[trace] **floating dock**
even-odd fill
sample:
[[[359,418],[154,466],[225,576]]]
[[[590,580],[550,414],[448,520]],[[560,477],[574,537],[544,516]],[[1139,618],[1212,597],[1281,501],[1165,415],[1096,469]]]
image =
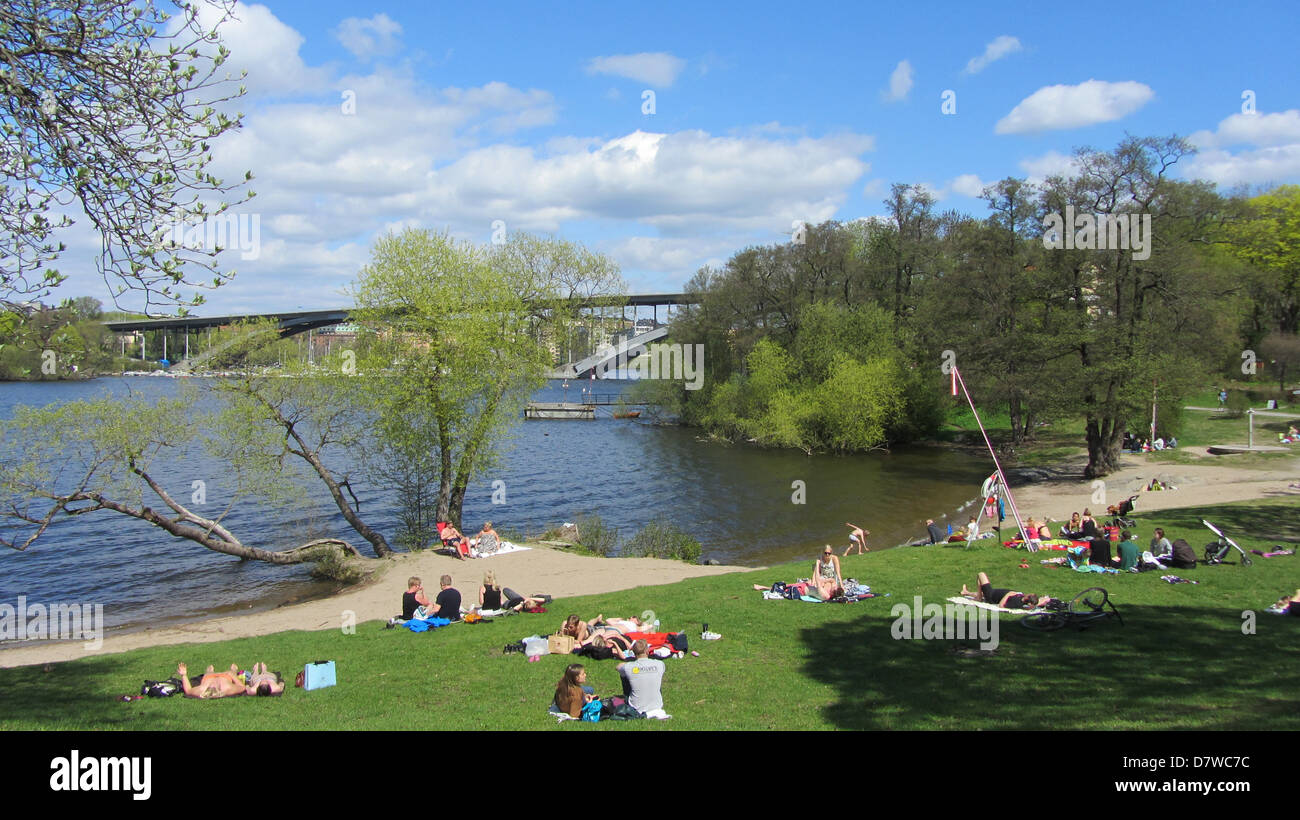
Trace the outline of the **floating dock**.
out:
[[[544,402],[529,402],[525,409],[524,418],[528,420],[539,420],[543,419],[554,420],[595,420],[595,405],[562,402],[558,403]]]

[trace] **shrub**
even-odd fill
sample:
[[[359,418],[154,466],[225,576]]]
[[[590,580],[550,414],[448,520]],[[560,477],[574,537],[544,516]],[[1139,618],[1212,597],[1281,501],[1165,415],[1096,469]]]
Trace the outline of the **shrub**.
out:
[[[622,549],[621,554],[629,557],[652,557],[685,561],[689,563],[697,563],[702,552],[702,545],[694,537],[667,521],[656,520],[651,522],[629,539]]]
[[[606,525],[597,514],[578,516],[575,522],[578,528],[579,544],[584,548],[599,556],[608,557],[616,553],[620,537],[617,529]]]

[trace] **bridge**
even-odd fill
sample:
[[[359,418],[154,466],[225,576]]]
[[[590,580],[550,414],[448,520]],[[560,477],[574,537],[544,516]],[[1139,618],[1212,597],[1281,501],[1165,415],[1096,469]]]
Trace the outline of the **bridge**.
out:
[[[163,358],[167,358],[168,332],[184,333],[184,360],[190,360],[189,334],[196,331],[217,329],[251,321],[267,321],[275,323],[279,339],[323,328],[346,323],[352,318],[352,307],[319,310],[298,310],[272,313],[125,319],[102,322],[104,326],[114,333],[161,332]],[[658,307],[663,306],[694,304],[698,299],[684,292],[601,297],[577,297],[567,300],[571,306],[581,308],[620,307],[626,320],[626,309],[648,307],[653,309],[654,324],[658,325]],[[606,358],[589,357],[581,362],[564,366],[555,374],[555,378],[586,377]],[[626,341],[619,346],[624,352],[636,344],[635,339],[642,339],[641,344],[663,338],[664,333],[657,328]],[[202,358],[219,351],[208,350]],[[577,367],[589,361],[589,365]]]

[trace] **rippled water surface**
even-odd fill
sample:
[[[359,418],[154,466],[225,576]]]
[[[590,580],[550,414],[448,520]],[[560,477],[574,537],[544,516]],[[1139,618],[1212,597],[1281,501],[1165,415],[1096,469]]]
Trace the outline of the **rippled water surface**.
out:
[[[895,544],[922,535],[922,519],[951,513],[975,496],[988,467],[986,460],[942,449],[914,448],[844,457],[702,443],[695,431],[609,418],[604,407],[597,421],[521,421],[504,445],[500,467],[476,477],[465,498],[464,529],[476,530],[486,518],[509,530],[535,534],[550,525],[593,512],[628,535],[655,518],[664,518],[693,533],[703,543],[705,556],[726,563],[757,565],[808,557],[823,543],[846,547],[849,520],[872,530],[872,546]],[[103,603],[109,626],[137,626],[221,612],[250,611],[329,592],[335,587],[311,580],[305,567],[278,567],[221,556],[138,521],[108,512],[61,522],[25,552],[0,551],[0,602],[73,601]],[[280,511],[248,502],[236,503],[222,522],[246,543],[280,550],[326,534],[343,537],[365,550],[370,546],[346,526],[321,484],[299,503]],[[14,405],[41,405],[107,394],[170,397],[180,392],[180,379],[133,377],[70,383],[0,383],[0,416],[11,417]],[[196,452],[154,469],[169,491],[190,500],[193,481],[204,480],[207,503],[199,509],[211,517],[229,505],[233,482],[221,465]],[[381,488],[358,488],[363,518],[392,538],[396,529],[391,496]],[[542,401],[579,400],[582,388],[551,383],[534,397]],[[493,481],[504,481],[506,504],[492,505]],[[599,392],[620,391],[627,382],[600,382]],[[793,503],[801,482],[804,504]]]

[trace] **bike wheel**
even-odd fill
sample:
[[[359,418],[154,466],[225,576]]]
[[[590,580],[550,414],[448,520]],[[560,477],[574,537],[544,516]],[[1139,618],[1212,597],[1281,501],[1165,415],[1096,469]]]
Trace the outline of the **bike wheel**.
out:
[[[1056,612],[1045,612],[1027,615],[1019,621],[1021,625],[1033,631],[1047,632],[1059,630],[1065,626],[1068,619],[1065,614]]]
[[[1069,612],[1079,614],[1090,614],[1101,612],[1108,603],[1108,592],[1103,588],[1096,587],[1087,589],[1075,596],[1069,606]]]
[[[1254,563],[1250,557],[1243,555],[1241,560],[1240,565],[1244,567],[1249,567]]]

